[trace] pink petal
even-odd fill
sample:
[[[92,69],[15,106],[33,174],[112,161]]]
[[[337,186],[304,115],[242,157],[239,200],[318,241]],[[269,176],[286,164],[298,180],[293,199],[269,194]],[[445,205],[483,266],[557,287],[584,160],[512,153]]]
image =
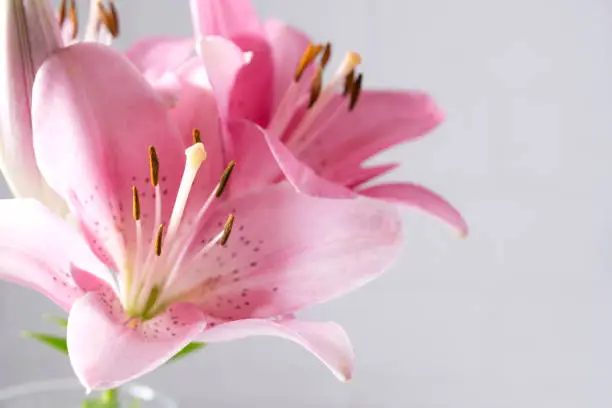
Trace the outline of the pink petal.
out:
[[[191,12],[196,39],[212,35],[221,36],[229,39],[235,35],[247,32],[260,32],[261,28],[257,14],[250,0],[190,0]]]
[[[274,69],[272,59],[272,52],[269,45],[264,37],[253,35],[244,35],[235,38],[233,42],[220,37],[208,37],[199,41],[198,48],[206,67],[222,118],[247,119],[265,127],[269,122],[271,114],[272,94]]]
[[[148,78],[159,78],[165,73],[170,72],[175,70],[187,61],[190,56],[195,53],[195,42],[190,38],[154,37],[149,37],[137,42],[128,49],[125,54],[136,67]]]
[[[333,111],[321,115],[315,142],[309,144],[298,157],[323,176],[330,176],[346,167],[349,173],[366,159],[394,145],[415,139],[433,130],[443,119],[443,115],[431,97],[420,92],[363,91],[355,109],[350,113],[346,107],[330,120]],[[292,142],[299,148],[299,142]]]
[[[229,201],[212,214],[196,241],[206,242],[219,232],[228,213],[235,214],[234,230],[226,246],[217,246],[200,258],[193,259],[191,269],[185,270],[180,280],[185,290],[190,290],[197,282],[201,283],[197,291],[192,291],[193,301],[199,303],[206,315],[225,320],[230,320],[254,317],[265,318],[291,313],[302,308],[327,301],[363,285],[381,274],[394,260],[401,250],[402,230],[400,219],[395,206],[363,197],[347,200],[315,198],[297,193],[288,185],[276,185]]]
[[[311,41],[306,34],[280,21],[274,20],[269,20],[265,22],[264,27],[271,46],[274,65],[275,85],[273,103],[273,108],[276,109],[286,91],[294,81],[297,67],[300,60],[304,52],[309,45]]]
[[[135,228],[131,213],[133,184],[140,190],[142,219],[145,238],[154,231],[154,199],[149,177],[150,172],[148,147],[156,146],[160,162],[160,191],[163,207],[162,220],[168,219],[184,166],[183,144],[168,116],[167,109],[159,100],[155,92],[125,57],[107,47],[95,44],[77,44],[56,53],[46,61],[38,72],[33,91],[33,111],[34,143],[39,167],[50,185],[68,201],[92,247],[103,261],[116,270],[114,262],[123,263],[126,248],[134,244]],[[191,134],[182,136],[190,141]]]
[[[175,304],[163,314],[151,320],[136,323],[132,326],[124,315],[119,302],[111,291],[91,292],[75,302],[69,316],[67,334],[68,350],[72,366],[81,383],[88,389],[102,389],[115,388],[160,366],[190,342],[205,326],[201,313],[193,306],[186,304]]]
[[[0,4],[0,32],[2,32],[2,58],[0,58],[0,140],[0,168],[8,185],[15,196],[38,199],[63,216],[67,210],[66,205],[61,199],[47,184],[38,169],[34,154],[31,111],[31,92],[36,71],[48,56],[63,46],[56,19],[49,3],[44,1],[22,1],[6,0]]]
[[[399,167],[400,163],[392,163],[388,164],[383,164],[383,165],[361,168],[357,171],[353,172],[344,179],[336,180],[339,183],[345,185],[350,188],[355,188],[360,185],[383,175]]]
[[[74,228],[50,210],[35,200],[27,199],[9,199],[0,201],[0,278],[34,289],[44,294],[65,310],[68,311],[75,300],[82,296],[83,292],[74,281],[70,273],[77,268],[82,278],[91,282],[94,278],[87,272],[96,273],[105,278],[105,268],[90,251],[86,243]]]
[[[351,190],[340,184],[335,183],[325,179],[316,174],[309,166],[297,159],[291,151],[277,138],[269,135],[264,130],[260,129],[261,137],[265,138],[269,148],[287,180],[301,193],[317,197],[342,198],[352,198],[356,196]]]
[[[462,236],[468,235],[468,228],[467,224],[458,211],[442,197],[424,187],[415,184],[407,183],[391,183],[389,184],[382,184],[366,188],[358,191],[359,193],[367,196],[381,199],[392,202],[396,202],[418,208],[446,222],[458,230]]]
[[[206,342],[219,342],[235,340],[253,336],[277,336],[294,342],[308,350],[318,358],[342,381],[347,381],[351,379],[354,365],[354,354],[352,346],[347,334],[338,324],[331,322],[310,322],[291,319],[283,320],[245,319],[219,325],[203,332],[197,339]]]

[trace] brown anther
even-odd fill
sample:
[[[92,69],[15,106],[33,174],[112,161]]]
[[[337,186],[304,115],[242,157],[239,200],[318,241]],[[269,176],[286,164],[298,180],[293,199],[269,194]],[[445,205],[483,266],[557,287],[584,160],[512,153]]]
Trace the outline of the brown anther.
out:
[[[66,19],[67,11],[66,12],[67,4],[67,0],[61,0],[59,5],[58,16],[58,22],[60,26],[61,27],[62,27]]]
[[[235,217],[234,215],[230,214],[226,222],[225,222],[223,234],[219,243],[223,246],[226,244],[230,236],[232,229]]]
[[[320,52],[322,48],[321,44],[316,45],[310,44],[304,52],[299,62],[295,75],[295,81],[298,82],[306,68],[311,64]]]
[[[361,72],[357,77],[352,88],[351,87],[350,97],[349,108],[349,112],[353,110],[355,108],[359,98],[361,91],[362,85],[363,75]]]
[[[192,134],[193,140],[193,144],[202,143],[200,130],[196,128],[194,128]]]
[[[150,180],[153,187],[157,186],[159,182],[159,162],[156,150],[153,145],[149,147],[150,169]]]
[[[98,17],[99,23],[103,24],[107,29],[114,39],[118,36],[118,22],[116,18],[116,9],[113,13],[114,6],[111,1],[111,8],[110,12],[102,3],[103,2],[98,2]]]
[[[114,29],[115,33],[114,35],[115,39],[119,34],[120,32],[119,15],[119,14],[114,4],[114,1],[111,0],[109,5],[110,11],[114,25]]]
[[[345,78],[343,96],[346,96],[350,94],[353,87],[354,87],[355,75],[355,71],[351,70],[347,76]]]
[[[155,252],[157,256],[160,256],[162,251],[162,240],[164,227],[162,223],[159,226],[154,245]]]
[[[331,50],[332,52],[331,43],[327,41],[324,48],[323,53],[320,64],[324,69],[326,67],[331,57]]]
[[[76,6],[76,0],[72,0],[70,1],[69,14],[69,18],[73,26],[72,35],[71,34],[72,39],[76,39],[78,34],[78,18]]]
[[[318,66],[316,73],[311,84],[310,91],[310,96],[308,108],[311,108],[315,104],[319,97],[321,93],[323,80],[323,66]]]
[[[220,178],[220,181],[217,189],[215,193],[215,195],[218,199],[222,194],[228,182],[232,172],[236,164],[232,159],[228,165],[227,167],[222,174]]]
[[[138,190],[136,186],[132,186],[133,198],[133,217],[135,221],[139,221],[141,217],[141,210],[140,203],[139,194]]]

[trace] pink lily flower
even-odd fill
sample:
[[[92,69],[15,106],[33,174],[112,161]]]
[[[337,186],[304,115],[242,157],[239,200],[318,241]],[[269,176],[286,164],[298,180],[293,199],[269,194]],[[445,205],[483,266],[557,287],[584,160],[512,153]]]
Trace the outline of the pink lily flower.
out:
[[[3,40],[3,57],[0,61],[0,133],[0,168],[10,188],[15,196],[36,198],[62,215],[66,212],[66,206],[60,198],[47,184],[38,170],[33,149],[31,117],[31,91],[36,71],[48,55],[63,46],[57,25],[46,0],[4,0],[0,7],[0,30]]]
[[[236,171],[232,176],[233,162],[219,175],[217,164],[225,159],[220,144],[202,144],[206,131],[183,132],[175,126],[168,110],[150,85],[124,56],[98,44],[77,44],[57,51],[40,67],[33,88],[34,147],[39,168],[51,187],[69,204],[80,231],[34,199],[0,200],[0,254],[0,277],[41,291],[69,313],[67,341],[71,364],[86,389],[114,388],[156,368],[194,339],[208,342],[225,341],[253,335],[282,336],[307,348],[344,381],[351,377],[354,355],[346,333],[335,323],[304,322],[294,318],[292,313],[343,294],[374,279],[394,260],[401,248],[401,222],[393,206],[365,197],[349,200],[317,198],[297,193],[287,182],[230,194],[227,188],[247,173]],[[258,161],[244,152],[235,156],[237,164],[257,172]],[[258,134],[256,126],[243,122],[232,131],[244,139]]]
[[[362,89],[362,74],[356,73],[362,57],[352,51],[347,54],[327,85],[323,84],[323,74],[328,67],[331,54],[331,44],[314,45],[305,34],[276,20],[260,22],[250,0],[190,0],[199,53],[202,57],[220,116],[227,121],[245,119],[257,124],[262,130],[259,140],[247,142],[266,144],[276,162],[268,161],[270,168],[254,176],[267,181],[286,178],[299,191],[316,196],[339,197],[366,196],[416,207],[445,221],[465,236],[468,231],[467,224],[456,209],[440,196],[420,185],[404,182],[371,184],[376,178],[396,168],[398,163],[364,167],[363,162],[384,150],[400,143],[415,140],[437,127],[443,121],[443,115],[431,97],[424,93],[412,91],[387,91]],[[225,136],[226,148],[231,151],[239,143],[232,134]]]

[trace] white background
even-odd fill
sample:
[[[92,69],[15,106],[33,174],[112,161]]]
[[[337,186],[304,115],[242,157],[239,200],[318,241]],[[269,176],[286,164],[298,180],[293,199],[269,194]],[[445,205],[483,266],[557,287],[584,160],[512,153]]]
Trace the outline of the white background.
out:
[[[425,139],[396,149],[385,157],[405,163],[390,179],[419,181],[442,193],[461,209],[471,227],[471,236],[463,241],[433,219],[406,211],[405,226],[408,239],[404,256],[386,276],[356,293],[306,313],[309,317],[337,320],[349,331],[358,353],[355,379],[348,385],[341,384],[312,357],[298,347],[280,339],[260,338],[213,346],[191,358],[146,377],[143,381],[178,397],[183,406],[322,407],[430,407],[443,408],[604,407],[612,405],[612,254],[609,248],[612,211],[612,3],[608,0],[259,0],[255,4],[264,16],[278,16],[310,32],[318,41],[331,40],[337,53],[350,49],[361,51],[367,87],[421,88],[430,91],[449,115],[445,124]],[[19,329],[49,329],[38,316],[56,308],[35,292],[0,284],[0,386],[71,374],[67,360],[38,345],[19,339]],[[187,0],[118,0],[123,26],[122,49],[140,36],[154,33],[191,34]]]

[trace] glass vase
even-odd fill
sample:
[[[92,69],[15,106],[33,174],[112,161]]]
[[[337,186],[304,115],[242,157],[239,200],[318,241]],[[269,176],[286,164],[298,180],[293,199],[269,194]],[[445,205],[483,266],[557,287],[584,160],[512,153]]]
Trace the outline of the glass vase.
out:
[[[86,395],[83,387],[74,378],[28,383],[0,389],[0,408],[178,408],[175,402],[170,398],[146,386],[135,384],[126,385],[115,391],[107,392],[96,392]]]

